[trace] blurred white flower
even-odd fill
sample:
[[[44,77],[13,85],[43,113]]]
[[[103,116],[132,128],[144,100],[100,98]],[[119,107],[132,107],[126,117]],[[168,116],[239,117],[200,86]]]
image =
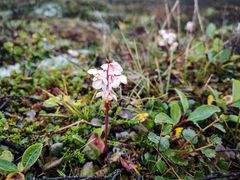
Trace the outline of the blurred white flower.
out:
[[[169,48],[171,49],[169,50],[175,51],[177,49],[178,45],[177,41],[176,43],[175,41]]]
[[[186,24],[185,29],[187,32],[192,33],[194,30],[195,26],[194,22],[190,21],[189,20]]]
[[[98,92],[96,95],[96,97],[102,97],[103,100],[108,102],[109,101],[113,100],[113,98],[116,102],[117,100],[117,99],[116,95],[114,91],[109,91],[107,94],[106,91],[100,91],[102,92]]]
[[[116,62],[114,61],[115,62],[103,64],[101,67],[101,70],[93,69],[88,70],[88,74],[90,74],[94,76],[93,81],[93,85],[92,83],[93,88],[97,89],[97,90],[101,89],[103,91],[98,92],[96,96],[97,97],[101,97],[107,102],[113,100],[117,100],[117,98],[115,92],[114,93],[113,88],[117,88],[119,87],[121,83],[126,84],[127,84],[127,78],[126,76],[121,74],[123,70],[121,66]]]
[[[78,57],[79,56],[79,52],[76,50],[69,49],[68,52],[68,54],[72,56],[73,57]]]
[[[238,34],[239,32],[240,34],[240,22],[238,22],[238,25],[236,30]]]
[[[112,75],[120,75],[122,73],[123,69],[122,68],[117,62],[113,61],[113,62],[108,64],[104,64],[100,67],[104,70],[108,70],[108,73]]]
[[[159,42],[159,46],[168,48],[174,51],[174,49],[175,51],[178,45],[177,40],[177,36],[173,31],[169,30],[161,30],[159,31],[160,37]]]

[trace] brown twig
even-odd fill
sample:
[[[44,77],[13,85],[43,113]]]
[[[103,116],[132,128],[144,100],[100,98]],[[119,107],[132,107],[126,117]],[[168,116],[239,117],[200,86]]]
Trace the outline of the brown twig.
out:
[[[211,123],[203,129],[196,134],[192,139],[188,141],[184,144],[183,145],[180,149],[180,150],[184,149],[187,144],[188,144],[197,137],[204,132],[209,128],[215,124],[215,123],[219,122],[219,121],[218,117],[216,120]]]

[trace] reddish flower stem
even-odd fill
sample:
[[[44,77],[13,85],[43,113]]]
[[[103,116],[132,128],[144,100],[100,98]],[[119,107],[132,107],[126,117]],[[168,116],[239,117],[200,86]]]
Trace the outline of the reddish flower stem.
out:
[[[108,144],[107,146],[108,140],[108,129],[109,117],[108,113],[109,111],[109,103],[107,102],[105,102],[105,110],[106,116],[106,120],[105,124],[106,122],[105,127],[105,142],[104,140],[105,147],[105,151],[104,149],[106,155],[108,150]]]
[[[105,146],[104,152],[106,156],[108,152],[108,132],[109,116],[109,105],[108,96],[107,99],[105,101],[105,111],[106,117],[105,121],[106,119],[105,124],[105,138],[104,142]],[[106,73],[107,80],[108,84],[107,83],[107,88],[109,91],[109,62],[108,57],[106,61],[108,63],[108,67]]]

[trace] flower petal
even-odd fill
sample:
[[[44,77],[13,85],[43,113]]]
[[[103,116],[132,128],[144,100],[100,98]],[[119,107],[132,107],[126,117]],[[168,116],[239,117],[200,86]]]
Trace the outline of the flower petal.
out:
[[[90,69],[86,72],[88,72],[88,74],[95,75],[99,73],[99,70],[95,69]]]
[[[108,68],[108,64],[104,64],[100,67],[104,70],[107,70]]]
[[[103,96],[103,92],[101,91],[102,92],[98,92],[96,95],[97,99],[99,97],[101,97]]]
[[[92,86],[94,86],[92,87],[96,89],[100,89],[104,86],[103,85],[102,81],[98,80],[97,81],[93,81]]]
[[[124,75],[120,75],[119,78],[120,82],[124,84],[127,84],[127,77]]]

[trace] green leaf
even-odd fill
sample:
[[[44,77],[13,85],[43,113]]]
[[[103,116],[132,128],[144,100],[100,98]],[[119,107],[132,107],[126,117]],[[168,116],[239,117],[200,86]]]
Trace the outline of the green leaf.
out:
[[[13,44],[12,42],[5,42],[3,46],[7,51],[11,53],[13,50],[14,45]]]
[[[226,131],[223,126],[222,124],[218,123],[214,124],[213,126],[224,133],[226,133]]]
[[[101,136],[103,132],[103,128],[97,128],[93,130],[92,134],[96,133],[97,134],[100,136]]]
[[[0,158],[0,159],[4,159],[10,162],[12,162],[14,158],[12,153],[8,150],[4,150],[1,155]]]
[[[209,158],[213,158],[217,155],[216,154],[215,150],[207,148],[208,149],[205,149],[201,150],[202,153]]]
[[[214,113],[219,112],[220,112],[220,109],[217,107],[213,105],[203,105],[201,106],[196,109],[191,113],[190,114],[188,118],[188,121],[197,122],[204,120],[208,118],[214,114]]]
[[[157,168],[160,173],[164,173],[166,171],[167,167],[165,163],[165,162],[160,159],[155,163],[157,164],[155,164]]]
[[[189,128],[188,129],[184,129],[182,135],[183,133],[183,137],[187,140],[193,144],[196,144],[198,142],[198,138],[196,137],[194,136],[196,136],[196,132],[193,130]],[[193,138],[194,137],[196,138]]]
[[[175,90],[180,98],[184,113],[186,113],[187,109],[188,111],[189,105],[188,100],[184,93],[177,89],[175,89]]]
[[[60,101],[60,97],[57,97],[53,96],[43,102],[43,105],[50,108],[53,107],[58,106],[58,104]]]
[[[181,109],[177,102],[175,102],[171,104],[170,109],[171,118],[174,120],[175,124],[174,125],[178,123],[180,121],[181,115]]]
[[[204,42],[198,42],[198,44],[197,42],[195,46],[197,53],[203,55],[201,54],[205,54],[205,47],[203,43]]]
[[[188,164],[188,160],[184,159],[179,158],[181,157],[175,156],[170,158],[174,163],[179,165],[182,166],[187,166]]]
[[[210,23],[207,27],[206,29],[206,33],[209,38],[211,38],[215,35],[216,29],[217,29],[215,24],[214,23]]]
[[[32,145],[28,148],[27,148],[22,157],[22,161],[21,161],[23,166],[25,169],[31,167],[38,159],[41,153],[43,146],[43,144],[39,143]]]
[[[165,178],[160,176],[157,176],[153,179],[156,180],[165,180]]]
[[[215,134],[210,137],[210,142],[213,144],[217,145],[222,144],[222,139],[216,135]]]
[[[221,39],[217,38],[215,38],[213,42],[213,47],[214,51],[218,52],[222,49],[223,41]]]
[[[225,61],[223,60],[228,60],[230,58],[231,54],[231,50],[229,49],[225,49],[221,51],[220,56],[220,60]]]
[[[166,135],[170,134],[170,133],[172,129],[172,125],[171,124],[168,124],[164,125],[162,133],[162,135]]]
[[[160,137],[155,134],[156,133],[150,132],[148,136],[148,139],[152,142],[156,144],[158,144],[160,139]]]
[[[233,122],[238,123],[240,122],[240,117],[235,115],[230,115],[228,116],[229,120],[229,121]]]
[[[159,113],[155,118],[155,122],[156,124],[160,124],[165,123],[174,125],[175,124],[174,120],[170,118],[167,114],[163,113]]]
[[[233,107],[240,108],[240,100],[236,101],[238,102],[233,103]]]
[[[234,78],[233,83],[233,88],[232,92],[233,98],[233,102],[235,102],[239,100],[240,100],[240,81],[239,80],[235,80]]]
[[[170,146],[170,144],[168,139],[165,135],[165,137],[161,137],[160,140],[160,151],[163,151],[169,148]]]
[[[17,166],[11,162],[4,159],[0,159],[0,169],[1,171],[10,172],[17,172]]]

